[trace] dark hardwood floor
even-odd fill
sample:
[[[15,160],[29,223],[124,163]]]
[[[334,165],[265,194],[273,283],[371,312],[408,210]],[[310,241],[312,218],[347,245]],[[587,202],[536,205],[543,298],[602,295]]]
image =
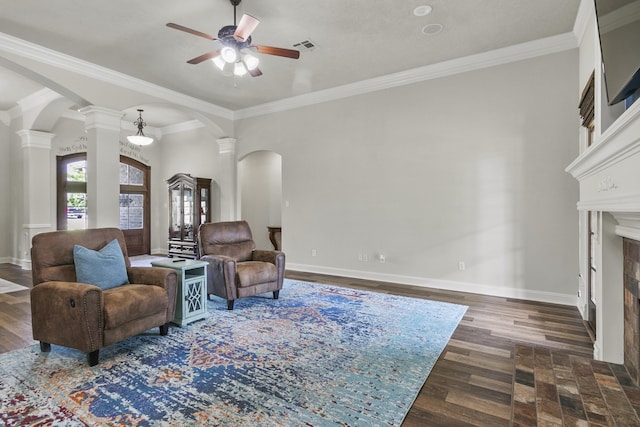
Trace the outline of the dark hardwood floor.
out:
[[[286,277],[290,279],[316,282],[466,305],[468,310],[421,390],[402,426],[496,426],[525,425],[529,423],[512,423],[513,408],[518,406],[519,395],[514,403],[514,387],[516,383],[516,348],[523,345],[533,348],[539,348],[581,361],[591,361],[593,352],[592,341],[576,308],[552,304],[439,290],[420,287],[291,271],[287,271]],[[29,290],[0,295],[0,353],[32,344],[30,320]],[[30,272],[8,264],[0,264],[0,277],[30,287],[31,283]],[[534,412],[527,414],[530,425],[563,425],[549,421],[542,424]],[[533,386],[533,404],[535,408],[536,390]]]

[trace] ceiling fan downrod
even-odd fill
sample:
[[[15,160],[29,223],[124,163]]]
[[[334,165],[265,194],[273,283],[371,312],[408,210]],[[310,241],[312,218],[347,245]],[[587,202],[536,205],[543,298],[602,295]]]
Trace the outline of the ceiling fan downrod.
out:
[[[236,12],[236,8],[241,2],[241,0],[230,0],[230,3],[233,5],[234,9],[234,26],[237,26]]]

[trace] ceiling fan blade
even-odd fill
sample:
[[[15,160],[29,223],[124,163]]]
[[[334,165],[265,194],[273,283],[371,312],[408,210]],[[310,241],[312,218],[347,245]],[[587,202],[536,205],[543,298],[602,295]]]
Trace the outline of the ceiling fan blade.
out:
[[[172,23],[167,23],[166,26],[170,28],[176,29],[182,31],[211,40],[216,40],[216,38],[208,34],[195,30],[183,26],[178,24]]]
[[[244,14],[241,19],[233,35],[237,40],[242,41],[246,41],[261,21],[250,15]]]
[[[290,58],[294,59],[298,59],[300,55],[300,52],[296,50],[269,46],[261,45],[251,45],[256,48],[258,53],[278,56]]]
[[[252,70],[248,70],[249,74],[253,77],[257,77],[262,75],[263,74],[260,69],[256,67]]]
[[[192,64],[198,64],[208,59],[210,59],[218,55],[220,51],[218,50],[214,50],[216,51],[211,51],[209,52],[187,61],[187,63]]]

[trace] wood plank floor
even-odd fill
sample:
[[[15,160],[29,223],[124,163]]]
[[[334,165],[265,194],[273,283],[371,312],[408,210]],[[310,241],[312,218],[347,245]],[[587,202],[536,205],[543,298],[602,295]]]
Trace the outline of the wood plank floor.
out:
[[[539,346],[591,359],[593,353],[592,342],[575,307],[431,289],[420,287],[291,271],[287,271],[286,278],[322,283],[466,305],[468,310],[416,399],[402,426],[510,426],[514,381],[516,344]],[[20,291],[14,293],[0,294],[0,353],[32,344],[30,318],[29,291]],[[9,264],[0,264],[0,277],[30,287],[31,283],[30,272]]]
[[[511,420],[515,359],[515,344],[520,343],[562,351],[587,358],[592,358],[593,346],[577,308],[551,304],[432,289],[422,287],[288,271],[287,278],[310,281],[465,305],[469,308],[417,397],[403,424],[404,427],[423,426],[510,426]]]

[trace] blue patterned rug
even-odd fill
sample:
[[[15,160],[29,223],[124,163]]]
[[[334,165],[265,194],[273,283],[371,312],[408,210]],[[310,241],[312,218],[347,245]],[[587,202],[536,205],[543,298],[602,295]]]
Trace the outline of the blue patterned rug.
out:
[[[432,368],[466,310],[465,306],[288,280],[277,301],[267,295],[239,300],[234,311],[226,311],[226,302],[217,299],[208,303],[209,317],[181,328],[172,327],[168,336],[159,336],[156,329],[101,350],[100,364],[92,368],[87,366],[85,353],[53,345],[51,353],[40,353],[38,345],[0,355],[0,425],[129,426],[178,426],[201,425],[239,426],[394,426],[400,425]]]

